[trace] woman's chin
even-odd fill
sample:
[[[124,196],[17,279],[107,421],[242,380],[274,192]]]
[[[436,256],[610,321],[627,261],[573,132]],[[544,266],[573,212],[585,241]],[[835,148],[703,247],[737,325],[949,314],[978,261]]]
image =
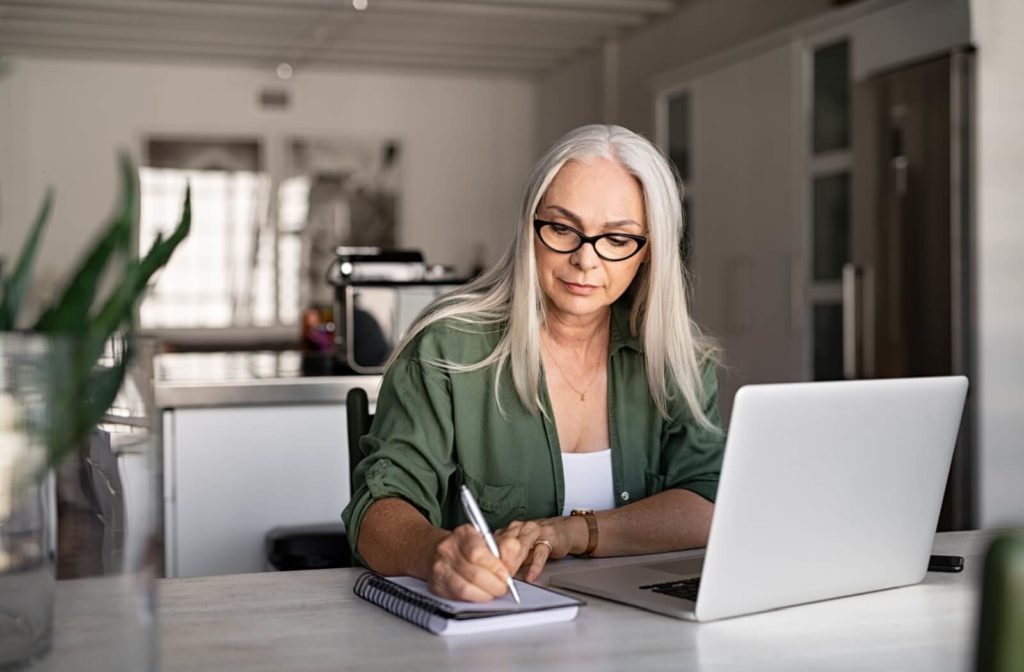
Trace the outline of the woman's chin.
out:
[[[559,313],[576,317],[586,317],[604,312],[610,307],[611,302],[606,301],[606,296],[593,294],[588,296],[582,296],[566,293],[562,293],[549,302],[549,308]]]

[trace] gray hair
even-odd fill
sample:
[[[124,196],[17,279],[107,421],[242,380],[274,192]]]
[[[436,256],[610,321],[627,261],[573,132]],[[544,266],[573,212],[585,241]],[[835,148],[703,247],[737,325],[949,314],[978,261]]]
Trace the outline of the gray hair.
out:
[[[707,360],[717,358],[717,349],[690,318],[688,307],[688,280],[679,255],[683,229],[681,200],[682,186],[673,167],[649,140],[625,128],[612,125],[587,125],[569,132],[548,149],[535,166],[525,192],[513,242],[494,267],[464,287],[438,300],[412,324],[387,365],[423,330],[442,319],[473,326],[487,325],[502,330],[501,338],[489,356],[476,363],[442,361],[429,363],[457,373],[496,366],[495,396],[499,404],[498,383],[506,367],[510,369],[517,396],[531,412],[542,411],[540,383],[541,360],[540,330],[545,321],[545,303],[537,275],[532,222],[541,200],[557,173],[567,161],[589,161],[600,157],[614,159],[637,179],[643,191],[649,249],[648,263],[642,264],[634,281],[635,297],[630,317],[630,329],[642,339],[649,389],[660,414],[667,418],[672,385],[679,390],[693,418],[703,427],[717,429],[703,411],[705,396],[700,370]]]

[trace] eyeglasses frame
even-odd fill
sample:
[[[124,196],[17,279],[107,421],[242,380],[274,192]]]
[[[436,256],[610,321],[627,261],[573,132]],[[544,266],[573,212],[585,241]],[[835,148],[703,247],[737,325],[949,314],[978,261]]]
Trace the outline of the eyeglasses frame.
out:
[[[596,236],[588,236],[574,227],[561,223],[544,220],[534,217],[533,224],[535,233],[544,246],[553,252],[564,254],[572,254],[578,251],[585,244],[589,243],[599,258],[611,262],[626,261],[640,252],[648,241],[647,237],[638,235],[618,232],[600,234]],[[638,243],[637,248],[627,256],[614,259],[610,259],[601,254],[595,244],[601,239],[610,237],[625,237],[633,240]],[[578,245],[571,250],[559,250],[552,247],[541,234],[541,229],[545,226],[558,226],[574,232],[578,238]]]

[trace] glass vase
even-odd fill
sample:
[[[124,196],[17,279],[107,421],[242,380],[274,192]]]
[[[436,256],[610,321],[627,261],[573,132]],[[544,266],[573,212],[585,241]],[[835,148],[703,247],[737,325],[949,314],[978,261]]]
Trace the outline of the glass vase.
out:
[[[46,656],[52,647],[55,586],[55,551],[56,517],[54,478],[47,468],[44,429],[52,414],[51,377],[53,373],[55,343],[43,337],[21,334],[0,334],[0,670],[24,669]]]
[[[53,381],[67,369],[66,343],[58,339],[0,333],[0,395],[14,408],[12,430],[3,439],[0,455],[30,454],[23,466],[7,471],[36,474],[15,486],[13,481],[0,481],[0,496],[9,490],[18,504],[17,524],[1,533],[0,558],[19,549],[19,568],[0,575],[0,672],[17,669],[56,671],[156,671],[158,643],[155,579],[159,561],[156,453],[159,448],[152,431],[151,351],[145,342],[133,347],[136,355],[115,402],[95,429],[79,445],[54,447],[43,440],[47,425],[73,416]],[[110,365],[118,353],[110,352],[99,365]]]

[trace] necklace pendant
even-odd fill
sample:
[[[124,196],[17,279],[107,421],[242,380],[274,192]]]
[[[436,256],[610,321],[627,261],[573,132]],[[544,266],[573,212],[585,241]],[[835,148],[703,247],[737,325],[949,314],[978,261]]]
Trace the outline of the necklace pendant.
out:
[[[581,402],[585,402],[586,400],[585,393],[584,393],[580,395]]]

